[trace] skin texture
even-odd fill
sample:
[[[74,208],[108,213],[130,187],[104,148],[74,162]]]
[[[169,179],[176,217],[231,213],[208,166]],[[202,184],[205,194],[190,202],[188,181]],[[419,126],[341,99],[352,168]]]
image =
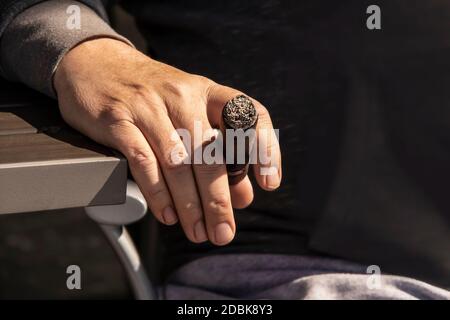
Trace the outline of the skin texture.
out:
[[[186,128],[193,133],[194,120],[201,121],[203,130],[220,127],[221,111],[227,101],[242,93],[237,90],[220,85],[207,78],[187,73],[152,59],[124,43],[111,39],[102,38],[84,42],[68,52],[59,64],[54,77],[54,83],[61,113],[66,122],[95,141],[119,150],[128,160],[132,174],[144,195],[154,216],[162,223],[170,225],[180,222],[188,239],[197,244],[208,240],[217,245],[225,245],[233,239],[236,229],[232,208],[244,208],[253,201],[253,190],[248,176],[236,185],[229,187],[225,164],[187,164],[173,161],[171,155],[174,149],[181,154],[187,154],[181,139],[172,142],[171,137],[175,129]],[[266,139],[267,152],[274,161],[263,166],[275,166],[277,173],[272,175],[260,175],[262,165],[253,165],[256,179],[260,187],[269,191],[277,188],[281,180],[281,156],[277,140],[263,135],[258,139]],[[252,100],[259,114],[258,128],[272,128],[271,119],[266,109],[257,100]]]

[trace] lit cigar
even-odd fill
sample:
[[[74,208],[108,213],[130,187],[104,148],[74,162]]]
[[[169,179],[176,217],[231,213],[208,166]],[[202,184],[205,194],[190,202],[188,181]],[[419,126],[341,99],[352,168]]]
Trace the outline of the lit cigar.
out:
[[[242,129],[241,133],[245,133],[248,129],[255,129],[258,118],[258,115],[255,107],[250,99],[244,95],[239,95],[227,102],[222,111],[222,118],[225,130],[225,141],[228,141],[227,134],[236,133],[237,130]],[[237,160],[238,156],[237,152],[242,149],[237,147],[237,142],[243,140],[238,140],[234,134],[233,144],[234,152],[233,164],[226,164],[228,175],[229,184],[232,185],[236,184],[245,178],[248,171],[249,161],[249,157],[251,146],[249,139],[245,136],[244,158],[246,163],[239,164]]]

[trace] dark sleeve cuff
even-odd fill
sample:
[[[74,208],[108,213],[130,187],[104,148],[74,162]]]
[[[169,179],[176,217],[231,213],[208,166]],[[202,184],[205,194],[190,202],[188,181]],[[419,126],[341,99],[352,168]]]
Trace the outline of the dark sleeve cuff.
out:
[[[52,77],[60,61],[66,52],[80,43],[90,39],[107,37],[119,40],[131,45],[130,41],[116,33],[96,12],[89,7],[77,1],[50,0],[34,5],[16,16],[4,31],[1,39],[0,50],[0,60],[2,75],[9,80],[22,82],[34,89],[52,97],[56,97],[52,83]],[[67,11],[70,5],[77,5],[80,9],[80,18],[79,29],[73,18],[73,11]]]

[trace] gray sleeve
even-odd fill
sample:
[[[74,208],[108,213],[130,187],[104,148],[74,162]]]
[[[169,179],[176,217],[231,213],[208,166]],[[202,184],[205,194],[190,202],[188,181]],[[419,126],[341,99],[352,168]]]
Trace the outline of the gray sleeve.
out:
[[[65,53],[78,44],[86,40],[103,37],[108,37],[122,41],[132,46],[128,40],[118,34],[91,8],[77,1],[62,0],[50,0],[35,5],[18,14],[7,27],[2,36],[0,46],[0,63],[2,76],[11,81],[16,81],[24,83],[30,87],[52,97],[56,97],[52,83],[53,74]],[[76,19],[78,9],[80,20]]]

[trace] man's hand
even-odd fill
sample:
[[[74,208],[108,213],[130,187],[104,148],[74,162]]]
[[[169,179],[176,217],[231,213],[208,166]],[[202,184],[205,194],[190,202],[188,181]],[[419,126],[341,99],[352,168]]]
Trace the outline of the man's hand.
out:
[[[236,185],[229,187],[225,164],[184,164],[173,160],[172,150],[186,150],[181,139],[172,141],[174,129],[185,128],[193,134],[195,120],[201,122],[203,130],[219,127],[222,109],[226,102],[242,92],[220,85],[206,78],[190,74],[151,59],[138,51],[119,41],[110,39],[97,39],[82,43],[67,53],[59,65],[54,77],[54,84],[63,118],[72,126],[99,143],[115,148],[124,154],[129,163],[132,174],[144,195],[155,217],[164,224],[171,225],[180,220],[185,233],[190,240],[197,243],[208,240],[217,245],[228,244],[234,238],[235,228],[232,207],[241,208],[250,204],[253,198],[253,191],[248,176]],[[278,142],[274,139],[265,142],[274,163],[264,165],[277,168],[277,174],[261,176],[261,165],[253,165],[257,183],[266,190],[273,190],[279,186],[281,178],[281,159]],[[257,129],[272,129],[271,120],[267,111],[261,104],[253,100],[259,116]]]

